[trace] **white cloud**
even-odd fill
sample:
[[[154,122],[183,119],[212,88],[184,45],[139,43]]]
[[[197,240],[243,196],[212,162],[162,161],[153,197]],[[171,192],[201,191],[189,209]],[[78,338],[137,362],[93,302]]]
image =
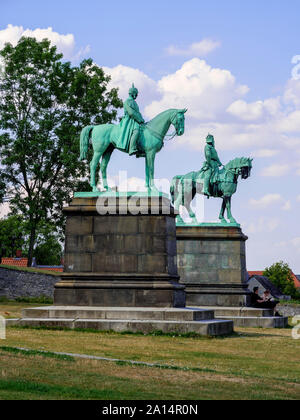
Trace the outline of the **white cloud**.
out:
[[[265,232],[270,233],[277,229],[280,223],[278,218],[272,218],[260,217],[259,219],[254,221],[247,225],[247,223],[244,225],[246,226],[245,231],[250,234],[261,233]]]
[[[6,42],[10,42],[14,47],[22,36],[29,37],[33,37],[40,41],[46,38],[50,40],[52,45],[56,45],[59,52],[64,54],[65,58],[70,59],[77,59],[81,56],[87,54],[91,48],[88,46],[84,47],[77,52],[75,50],[75,39],[73,34],[60,34],[57,32],[53,31],[52,27],[44,28],[46,29],[38,28],[33,30],[29,29],[25,29],[21,26],[15,26],[8,24],[6,28],[0,31],[0,48],[1,50]]]
[[[287,200],[283,206],[282,205],[282,210],[287,211],[291,210],[292,206],[291,207],[291,202],[289,199],[288,202]]]
[[[278,130],[281,132],[287,132],[285,133],[294,132],[299,132],[300,130],[300,110],[295,110],[297,111],[292,112],[285,117],[278,121]]]
[[[158,89],[161,95],[161,99],[153,102],[145,108],[145,114],[151,118],[160,112],[171,107],[178,108],[188,108],[188,115],[199,120],[216,120],[218,115],[223,112],[235,99],[248,92],[248,87],[237,83],[235,78],[230,71],[211,67],[203,60],[197,58],[193,58],[183,64],[181,68],[174,73],[164,77],[158,81]]]
[[[194,58],[187,61],[176,71],[156,81],[152,79],[140,70],[121,65],[112,68],[104,67],[104,71],[112,76],[111,85],[120,87],[120,95],[124,100],[133,81],[139,89],[140,93],[138,100],[139,105],[146,120],[169,108],[188,108],[186,115],[186,126],[185,135],[175,140],[174,147],[188,147],[194,150],[203,150],[206,136],[208,132],[214,134],[218,150],[234,150],[243,149],[242,153],[250,155],[262,158],[272,158],[284,151],[293,150],[294,154],[300,153],[300,106],[297,112],[298,93],[292,91],[293,82],[288,83],[281,96],[247,103],[245,96],[249,90],[247,86],[240,84],[231,72],[225,69],[212,67],[204,59]],[[281,176],[289,172],[289,166],[295,165],[294,161],[288,166],[274,160],[272,165],[263,170],[262,175],[267,176]],[[299,101],[300,105],[300,82],[299,84]],[[299,128],[299,132],[294,131]]]
[[[202,57],[213,51],[221,45],[222,44],[218,41],[213,40],[208,38],[206,38],[198,42],[192,43],[192,44],[185,48],[181,48],[173,45],[169,46],[166,50],[167,54],[171,56],[181,56],[198,57]]]
[[[111,80],[109,88],[118,87],[119,89],[119,96],[125,100],[128,96],[128,92],[133,82],[138,89],[140,94],[139,93],[138,101],[141,107],[152,101],[158,97],[158,93],[157,86],[156,82],[150,78],[144,73],[137,69],[122,65],[117,66],[112,68],[108,67],[102,67],[105,73],[109,74],[111,76]]]
[[[279,150],[273,149],[261,149],[259,150],[258,150],[251,152],[251,156],[255,158],[267,158],[272,157],[279,154],[280,152]]]
[[[284,164],[274,164],[265,168],[261,173],[262,176],[274,177],[278,177],[287,175],[289,173],[290,169],[290,165]]]
[[[268,194],[259,199],[253,199],[253,198],[249,200],[249,204],[257,208],[261,208],[263,209],[282,200],[282,198],[280,194]]]
[[[300,195],[298,195],[297,200],[299,203],[300,201]]]
[[[280,108],[280,102],[279,98],[272,98],[264,101],[257,101],[252,103],[248,103],[243,100],[238,100],[234,102],[227,108],[227,112],[245,121],[256,121],[264,117],[270,116],[270,115],[274,116],[279,112]]]

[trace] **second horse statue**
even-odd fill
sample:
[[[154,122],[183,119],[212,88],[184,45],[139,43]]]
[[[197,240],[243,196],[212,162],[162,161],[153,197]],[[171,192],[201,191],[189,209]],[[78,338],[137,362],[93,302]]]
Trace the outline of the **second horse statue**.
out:
[[[251,175],[252,163],[252,159],[243,157],[241,158],[236,158],[231,161],[220,170],[219,168],[222,164],[215,149],[214,136],[208,135],[206,139],[207,144],[205,148],[205,154],[206,160],[201,170],[196,172],[191,172],[185,175],[178,175],[173,178],[171,185],[170,192],[175,208],[179,213],[180,205],[186,208],[193,223],[197,223],[196,216],[190,206],[192,201],[197,193],[203,194],[208,197],[213,197],[222,198],[222,205],[219,217],[221,223],[226,224],[228,223],[225,217],[225,210],[227,210],[227,216],[230,223],[235,224],[237,223],[231,212],[231,197],[236,192],[239,176],[243,179],[247,179]],[[180,215],[177,218],[177,223],[184,224],[184,222]]]

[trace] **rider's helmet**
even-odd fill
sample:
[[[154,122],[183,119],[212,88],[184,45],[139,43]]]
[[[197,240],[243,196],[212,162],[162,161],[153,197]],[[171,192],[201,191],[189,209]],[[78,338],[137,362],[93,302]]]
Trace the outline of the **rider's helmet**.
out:
[[[208,134],[206,138],[206,143],[213,145],[215,144],[214,140],[214,136],[210,134]]]
[[[138,95],[138,90],[134,85],[134,83],[132,83],[132,86],[129,90],[129,95],[133,95],[134,94]]]

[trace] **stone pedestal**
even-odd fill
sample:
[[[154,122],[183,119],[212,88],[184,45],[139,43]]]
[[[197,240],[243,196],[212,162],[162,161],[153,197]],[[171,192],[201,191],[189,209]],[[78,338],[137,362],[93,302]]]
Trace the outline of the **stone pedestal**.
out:
[[[144,194],[132,193],[111,195],[90,193],[74,198],[70,205],[63,210],[67,218],[64,263],[64,271],[59,282],[55,285],[54,300],[55,305],[126,307],[185,307],[185,286],[179,283],[176,258],[176,235],[175,216],[168,198],[161,194],[152,198]]]
[[[177,226],[177,254],[178,270],[180,277],[180,282],[186,286],[186,304],[190,306],[211,306],[238,307],[246,305],[248,299],[249,293],[246,282],[246,265],[245,242],[248,238],[242,232],[240,227],[230,226],[207,225],[205,226]]]

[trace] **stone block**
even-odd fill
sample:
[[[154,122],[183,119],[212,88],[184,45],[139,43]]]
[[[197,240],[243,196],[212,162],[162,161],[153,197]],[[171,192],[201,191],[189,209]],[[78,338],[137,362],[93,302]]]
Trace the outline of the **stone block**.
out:
[[[164,246],[165,238],[162,238],[160,244],[159,242],[160,247],[159,248],[157,238],[153,237],[150,235],[142,235],[140,234],[130,235],[129,234],[124,236],[124,241],[123,252],[137,255],[145,253],[149,253],[150,254],[154,252],[165,252]]]
[[[80,232],[80,235],[87,235],[92,234],[93,228],[93,217],[91,216],[75,216],[74,214],[74,216],[67,218],[66,227],[66,235],[78,235]]]
[[[136,270],[140,273],[150,273],[148,274],[155,273],[169,273],[168,268],[167,255],[138,255],[138,270]]]
[[[114,216],[109,215],[103,216],[95,217],[94,224],[94,234],[111,234],[115,233],[122,234],[137,233],[138,229],[138,221],[136,216],[126,215],[118,215]]]
[[[140,216],[138,219],[138,232],[141,233],[151,233],[154,235],[158,234],[159,235],[163,234],[165,235],[167,234],[166,221],[167,217],[165,216],[159,215],[157,216]],[[175,222],[173,218],[173,222],[175,225]]]
[[[64,261],[65,267],[65,271],[68,272],[91,272],[92,270],[92,255],[86,253],[82,254],[72,253],[65,253]]]
[[[133,273],[137,272],[138,262],[138,255],[113,254],[109,255],[97,254],[93,254],[93,272],[100,272],[123,273]]]

